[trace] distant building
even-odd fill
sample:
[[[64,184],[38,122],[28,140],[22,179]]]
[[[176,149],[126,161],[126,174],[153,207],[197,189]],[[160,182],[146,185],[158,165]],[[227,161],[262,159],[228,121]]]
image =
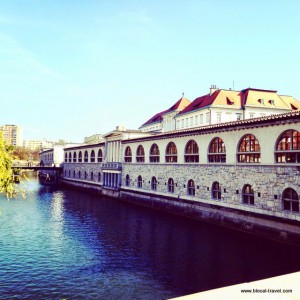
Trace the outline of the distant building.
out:
[[[20,148],[23,144],[23,132],[22,127],[15,125],[4,125],[0,127],[1,132],[2,131],[3,138],[9,145],[16,146],[20,146]]]
[[[262,117],[277,114],[286,113],[300,109],[300,103],[293,97],[280,95],[274,90],[268,90],[249,88],[239,91],[219,89],[213,85],[210,89],[210,93],[199,97],[191,102],[185,98],[182,98],[178,101],[169,109],[156,114],[139,128],[142,131],[166,132],[171,131],[204,126],[234,121]]]
[[[87,144],[92,144],[99,143],[103,141],[103,135],[101,134],[95,134],[91,136],[89,136],[84,138],[84,143]]]
[[[51,148],[53,146],[53,142],[51,142],[43,140],[24,140],[23,145],[26,148],[32,150],[39,150],[45,148]]]

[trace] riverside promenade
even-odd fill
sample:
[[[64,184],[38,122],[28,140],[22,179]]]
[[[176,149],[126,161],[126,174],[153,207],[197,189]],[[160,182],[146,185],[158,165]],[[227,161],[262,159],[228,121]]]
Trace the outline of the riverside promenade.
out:
[[[300,272],[299,272],[289,274],[266,279],[252,282],[239,284],[221,288],[215,289],[180,297],[174,298],[171,300],[228,300],[250,300],[254,299],[261,300],[278,300],[276,299],[285,300],[300,300]]]

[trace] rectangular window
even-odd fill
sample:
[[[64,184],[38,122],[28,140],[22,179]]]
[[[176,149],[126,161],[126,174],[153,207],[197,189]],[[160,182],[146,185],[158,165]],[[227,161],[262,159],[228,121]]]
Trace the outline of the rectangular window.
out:
[[[241,113],[237,113],[236,115],[236,119],[239,120],[241,120],[242,116],[242,114]]]
[[[184,128],[184,119],[182,119],[181,122],[181,128]]]
[[[217,113],[217,123],[221,123],[221,113]]]
[[[198,125],[198,116],[199,115],[195,116],[195,125]]]
[[[203,124],[203,114],[201,114],[200,117],[200,124]]]
[[[208,113],[210,112],[206,113],[206,124],[209,124],[210,122],[210,113]]]
[[[249,119],[254,118],[254,113],[250,113],[249,118],[251,118]]]
[[[186,118],[186,122],[185,120],[186,127],[188,127],[188,118]]]
[[[193,126],[193,117],[190,117],[190,126]]]

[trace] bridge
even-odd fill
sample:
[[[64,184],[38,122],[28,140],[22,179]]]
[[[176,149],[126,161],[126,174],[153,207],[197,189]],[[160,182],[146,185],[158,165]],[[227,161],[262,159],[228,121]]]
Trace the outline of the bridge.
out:
[[[38,171],[39,182],[45,185],[55,185],[59,182],[63,169],[62,167],[48,166],[40,166],[36,165],[34,166],[29,164],[27,165],[13,165],[11,169],[20,171],[25,170]],[[14,178],[15,182],[19,182],[20,177],[20,173],[14,175]]]
[[[25,170],[44,171],[43,170],[47,171],[51,170],[56,171],[61,171],[64,169],[61,167],[45,166],[38,166],[18,165],[14,165],[13,164],[12,169]]]

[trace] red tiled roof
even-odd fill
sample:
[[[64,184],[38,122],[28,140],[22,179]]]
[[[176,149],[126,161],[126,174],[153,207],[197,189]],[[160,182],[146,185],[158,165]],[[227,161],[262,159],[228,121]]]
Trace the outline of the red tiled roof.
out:
[[[182,110],[179,114],[183,114],[194,110],[208,106],[212,104],[219,94],[220,92],[220,90],[216,90],[212,95],[208,94],[197,98],[189,104],[186,108]]]
[[[187,103],[191,103],[190,102],[187,98],[182,97],[174,104],[168,109],[163,111],[156,114],[152,117],[146,122],[141,126],[144,126],[153,123],[157,122],[161,122],[163,119],[163,115],[172,111],[183,108]]]
[[[162,115],[167,112],[169,111],[167,110],[160,112],[156,114],[152,117],[146,122],[141,126],[143,126],[153,123],[157,122],[161,122],[163,119]]]

